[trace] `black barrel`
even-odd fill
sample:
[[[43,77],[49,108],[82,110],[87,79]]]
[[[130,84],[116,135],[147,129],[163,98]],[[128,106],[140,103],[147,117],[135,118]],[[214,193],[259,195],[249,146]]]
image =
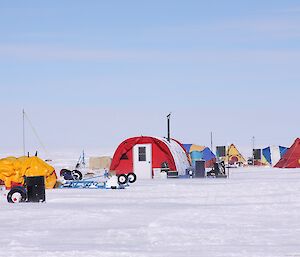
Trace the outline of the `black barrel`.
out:
[[[27,191],[28,202],[45,202],[46,198],[45,193],[45,180],[44,176],[34,176],[30,177],[26,177],[26,181]]]
[[[195,161],[195,177],[198,178],[204,178],[205,176],[205,161],[203,160],[199,160]]]

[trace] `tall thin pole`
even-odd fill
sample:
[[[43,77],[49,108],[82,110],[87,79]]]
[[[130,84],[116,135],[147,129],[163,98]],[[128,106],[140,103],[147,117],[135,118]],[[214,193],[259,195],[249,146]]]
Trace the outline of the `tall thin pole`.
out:
[[[255,162],[254,158],[256,156],[254,156],[255,142],[255,136],[253,136],[252,139],[252,153],[253,163],[253,167],[255,165],[254,160]]]
[[[85,168],[85,154],[84,149],[82,154],[83,156],[82,163]]]
[[[227,154],[226,152],[227,158],[227,164],[228,172],[227,170],[228,175],[227,178],[229,178],[230,174],[229,160],[229,147],[231,146],[228,146],[227,149]]]
[[[167,115],[167,139],[169,143],[170,141],[170,119],[171,113]]]
[[[22,113],[23,127],[23,155],[25,156],[26,149],[25,148],[25,112],[23,108]]]
[[[210,133],[211,145],[211,151],[213,151],[213,132]]]

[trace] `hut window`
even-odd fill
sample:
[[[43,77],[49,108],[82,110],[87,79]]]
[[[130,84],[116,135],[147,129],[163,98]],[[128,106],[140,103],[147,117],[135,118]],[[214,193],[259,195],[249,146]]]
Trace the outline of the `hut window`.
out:
[[[139,161],[146,161],[146,147],[139,147]]]

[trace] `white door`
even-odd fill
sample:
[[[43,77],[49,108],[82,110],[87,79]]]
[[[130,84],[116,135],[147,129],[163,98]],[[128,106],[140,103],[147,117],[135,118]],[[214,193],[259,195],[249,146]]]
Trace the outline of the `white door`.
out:
[[[138,180],[139,179],[151,179],[152,177],[152,145],[150,144],[138,144],[133,147],[133,166],[134,172],[136,175]]]

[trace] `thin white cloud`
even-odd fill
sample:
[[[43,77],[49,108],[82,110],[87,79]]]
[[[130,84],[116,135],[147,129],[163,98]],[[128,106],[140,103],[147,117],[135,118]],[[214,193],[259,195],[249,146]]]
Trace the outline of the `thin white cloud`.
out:
[[[35,60],[55,60],[78,61],[109,61],[122,60],[131,61],[143,59],[151,59],[155,56],[155,52],[148,51],[144,51],[116,50],[94,50],[77,48],[56,46],[54,45],[46,45],[40,44],[28,45],[8,44],[0,45],[0,56],[5,57],[20,59]]]
[[[279,13],[286,14],[284,13],[289,14],[296,13],[300,13],[300,6],[295,6],[293,7],[285,8],[278,10],[274,10],[274,13]]]
[[[204,42],[213,42],[214,44],[220,40],[224,42],[231,42],[235,43],[242,42],[249,40],[252,42],[260,42],[263,40],[291,40],[300,38],[300,16],[294,17],[283,15],[273,15],[261,17],[254,17],[252,16],[235,18],[224,20],[202,23],[186,24],[175,26],[158,27],[146,30],[144,33],[144,37],[150,41],[159,42],[175,42],[184,40],[197,41],[201,43]]]
[[[300,58],[300,49],[277,50],[261,49],[244,49],[238,48],[234,50],[220,49],[201,50],[197,49],[193,50],[185,49],[187,50],[170,50],[146,49],[140,50],[116,49],[86,49],[71,47],[67,47],[52,45],[35,44],[35,45],[0,44],[0,59],[5,62],[5,59],[27,61],[72,61],[76,62],[87,61],[100,61],[104,62],[108,61],[117,62],[174,62],[196,62],[207,63],[233,61],[249,61],[254,62],[258,61],[267,62],[299,62]]]
[[[265,18],[261,19],[245,19],[238,22],[236,21],[232,21],[226,22],[215,29],[224,30],[229,32],[235,33],[235,36],[239,37],[241,35],[246,38],[248,34],[253,40],[253,35],[255,35],[258,42],[262,38],[284,39],[288,40],[300,37],[300,19],[284,18]]]

